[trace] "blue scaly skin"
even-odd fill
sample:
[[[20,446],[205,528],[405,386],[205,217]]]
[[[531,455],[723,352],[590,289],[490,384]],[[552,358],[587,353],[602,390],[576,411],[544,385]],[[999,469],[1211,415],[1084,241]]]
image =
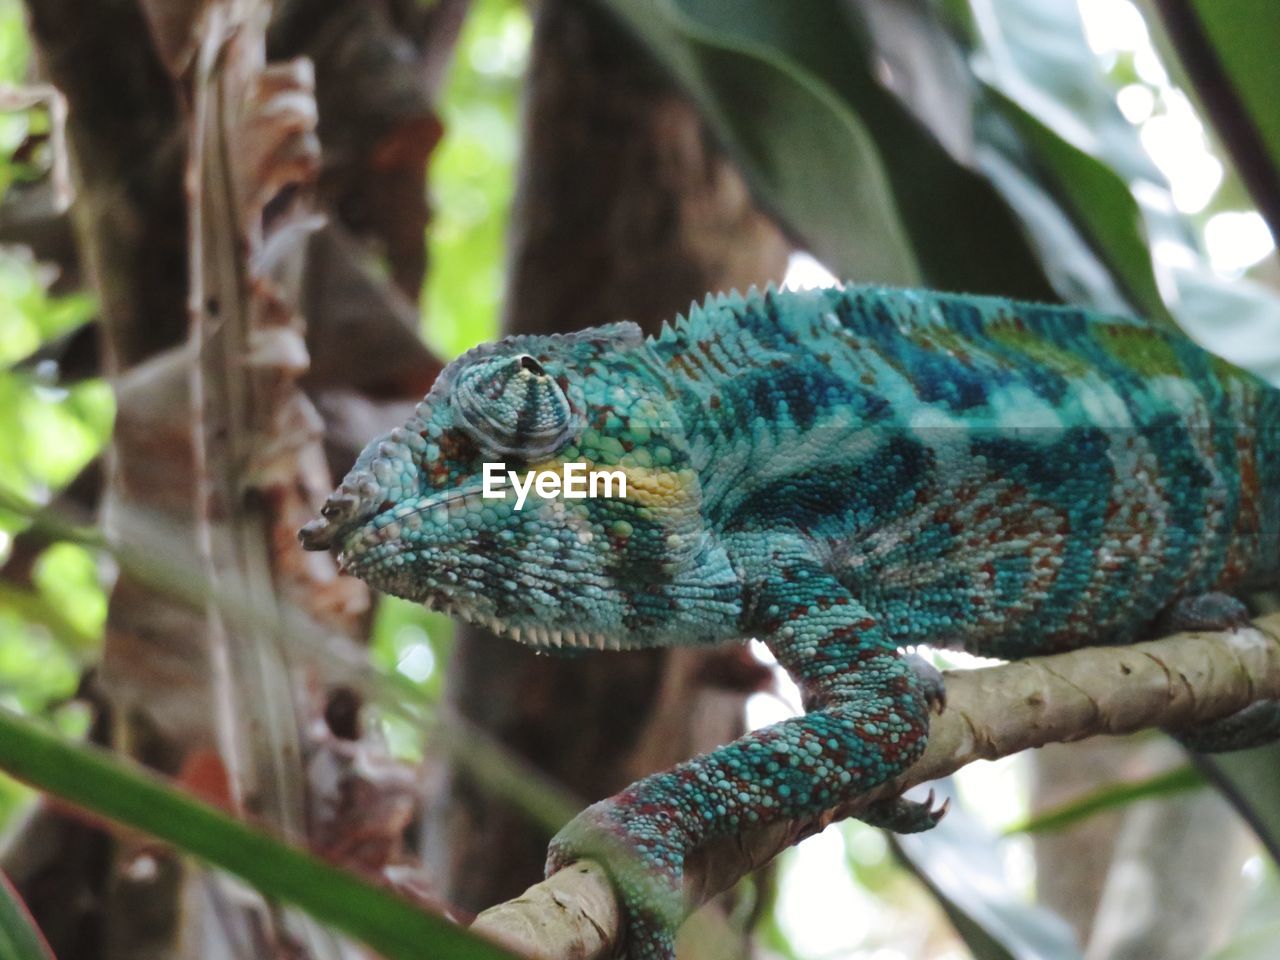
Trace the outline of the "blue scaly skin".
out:
[[[849,286],[844,289],[720,296],[646,341],[630,323],[552,337],[516,337],[473,350],[449,365],[407,425],[370,445],[302,537],[308,548],[335,550],[346,570],[373,585],[540,647],[628,648],[761,638],[800,685],[807,712],[648,778],[583,812],[552,842],[549,870],[590,854],[610,859],[627,915],[628,955],[635,960],[670,959],[685,855],[709,837],[825,809],[901,773],[923,752],[937,679],[899,652],[922,641],[1009,659],[1137,638],[1157,616],[1214,591],[1236,592],[1280,579],[1280,392],[1206,352],[1177,331],[1131,319],[998,299]],[[627,498],[496,500],[481,497],[482,463],[502,460],[510,467],[557,470],[569,461],[626,473]],[[1221,748],[1279,732],[1277,704],[1198,732],[1197,746]],[[877,805],[867,819],[900,831],[927,828],[940,813],[902,800]],[[628,871],[609,853],[620,841],[644,867]]]

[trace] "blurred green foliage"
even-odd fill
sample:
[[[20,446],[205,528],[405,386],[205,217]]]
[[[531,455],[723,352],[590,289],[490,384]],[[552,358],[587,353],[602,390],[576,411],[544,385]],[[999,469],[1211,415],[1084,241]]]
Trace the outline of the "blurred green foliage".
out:
[[[81,294],[55,295],[49,292],[57,277],[56,269],[35,262],[26,250],[0,247],[0,488],[40,502],[49,499],[98,453],[108,439],[115,410],[110,389],[102,380],[87,381],[67,389],[48,384],[41,369],[17,371],[12,367],[49,341],[90,320],[96,307],[92,298]],[[61,705],[76,691],[82,667],[97,658],[105,620],[106,602],[97,556],[79,546],[59,543],[43,551],[33,567],[31,588],[0,584],[0,704],[32,714],[49,714],[67,735],[83,734],[88,717],[75,707]],[[29,182],[44,174],[45,151],[26,149],[49,129],[46,111],[35,109],[0,114],[0,197],[16,184]],[[28,72],[29,50],[20,0],[0,0],[0,84],[21,84]],[[31,792],[6,778],[0,778],[0,824],[6,820]],[[0,512],[0,561],[8,558],[13,535],[25,525],[21,519]]]
[[[9,112],[0,111],[0,153],[4,159],[0,163],[0,194],[14,182],[36,179],[40,175],[39,161],[47,159],[40,150],[27,151],[27,155],[14,156],[15,152],[30,138],[46,133],[48,129],[48,114],[42,110],[21,110]],[[20,85],[28,74],[30,54],[20,0],[0,0],[0,85]]]
[[[98,557],[81,547],[63,543],[44,549],[33,567],[31,589],[0,584],[0,704],[32,714],[48,714],[67,735],[83,734],[88,718],[76,708],[61,706],[76,690],[83,666],[97,659],[107,610]],[[42,385],[33,377],[4,369],[0,374],[0,487],[44,500],[68,481],[99,451],[109,435],[113,410],[110,391],[103,382],[86,382],[66,391]],[[37,280],[39,272],[21,259],[0,252],[0,348],[8,362],[87,313],[90,304],[82,298],[51,298],[44,295]],[[30,793],[7,778],[0,778],[0,822],[4,822]],[[8,555],[12,535],[24,525],[16,518],[0,513],[0,558]]]
[[[475,0],[461,37],[441,108],[444,135],[428,171],[435,216],[429,230],[429,267],[424,295],[424,334],[428,343],[447,359],[497,334],[499,308],[505,277],[503,246],[513,191],[518,141],[517,114],[522,75],[527,59],[532,27],[525,6],[515,0]]]
[[[0,251],[0,362],[0,487],[29,499],[47,500],[100,451],[110,434],[114,408],[110,390],[103,381],[87,381],[65,390],[42,382],[40,371],[14,371],[11,366],[51,338],[90,319],[94,302],[86,296],[51,296],[46,289],[53,275],[21,253]],[[60,544],[45,550],[35,565],[31,590],[6,585],[0,593],[0,702],[36,713],[74,692],[81,665],[95,656],[102,636],[106,605],[96,557],[79,546]],[[19,519],[0,514],[0,544],[7,555],[11,536],[22,527]]]
[[[25,32],[21,0],[0,0],[0,82],[17,83],[25,76],[29,59],[29,46]]]
[[[26,29],[23,25],[22,6],[18,0],[0,0],[0,84],[19,84],[26,75],[29,52]],[[5,158],[0,164],[0,194],[7,188],[15,173],[14,165],[9,158],[26,137],[29,122],[28,115],[22,111],[7,114],[0,110],[0,152]],[[0,349],[5,346],[4,340],[0,338]]]

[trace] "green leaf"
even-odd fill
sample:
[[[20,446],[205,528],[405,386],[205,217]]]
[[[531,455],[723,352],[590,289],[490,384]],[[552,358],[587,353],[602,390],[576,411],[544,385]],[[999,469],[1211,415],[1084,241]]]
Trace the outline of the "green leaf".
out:
[[[1006,828],[1005,835],[1044,832],[1062,829],[1105,811],[1126,806],[1140,800],[1182,792],[1204,786],[1205,779],[1194,767],[1186,766],[1160,773],[1139,781],[1111,784],[1053,809],[1042,812],[1022,822]]]
[[[0,872],[0,956],[8,960],[54,960],[53,954],[18,893],[4,874]]]
[[[1104,261],[1133,307],[1151,318],[1171,319],[1156,278],[1144,214],[1130,189],[1133,179],[1161,185],[1162,178],[1147,156],[1134,130],[1117,110],[1113,94],[1087,46],[1075,3],[993,0],[974,21],[978,43],[974,68],[988,91],[991,108],[1008,119],[1058,203]]]
[[[124,765],[100,749],[65,741],[44,726],[0,708],[0,767],[23,781],[85,809],[158,838],[238,876],[268,896],[297,905],[317,919],[360,940],[391,960],[420,960],[423,956],[492,960],[510,960],[506,952],[440,917],[424,912],[407,901],[233,819],[142,772]]]
[[[879,29],[856,18],[854,5],[831,4],[825,0],[793,0],[784,4],[762,0],[729,5],[709,0],[681,0],[681,10],[707,30],[764,51],[834,97],[823,105],[835,114],[846,113],[870,136],[899,218],[919,264],[922,282],[934,287],[1044,300],[1056,296],[1020,222],[989,180],[955,156],[944,140],[962,154],[970,126],[969,74],[956,43],[927,11],[904,7]],[[900,63],[899,75],[927,63],[920,77],[905,76],[904,85],[918,81],[928,95],[908,103],[889,90],[873,70],[874,64]],[[810,183],[817,202],[827,203],[833,191],[830,184]],[[868,225],[855,221],[838,224],[847,237],[867,229]],[[811,227],[795,216],[787,217],[800,235],[807,238]],[[835,119],[815,110],[810,123],[835,123]],[[894,49],[875,49],[881,36],[892,40]],[[760,122],[749,115],[740,122]]]
[[[1275,96],[1280,81],[1280,63],[1276,56],[1277,41],[1280,36],[1280,6],[1272,0],[1193,0],[1193,4],[1227,72],[1262,136],[1272,158],[1280,162],[1280,103]]]
[[[1225,358],[1280,385],[1280,297],[1258,284],[1221,278],[1210,269],[1189,220],[1177,213],[1166,183],[1144,150],[1137,131],[1117,110],[1111,85],[1098,68],[1085,39],[1077,5],[1069,0],[986,0],[974,4],[974,70],[991,93],[990,103],[997,120],[1004,120],[1017,143],[1004,170],[987,168],[1007,195],[1024,187],[1016,181],[1030,170],[1041,170],[1053,195],[1108,268],[1131,306],[1153,318],[1169,318]],[[1112,309],[1103,287],[1084,276],[1080,299],[1096,307]],[[1053,242],[1039,247],[1055,277]],[[1019,207],[1028,216],[1028,204]]]
[[[1280,106],[1274,93],[1280,80],[1280,65],[1275,57],[1276,41],[1280,34],[1280,6],[1272,0],[1166,0],[1157,6],[1210,120],[1216,127],[1262,212],[1269,220],[1273,232],[1280,232]]]
[[[1141,210],[1129,188],[1113,169],[1060,136],[1011,99],[994,91],[995,99],[1007,113],[1048,177],[1052,188],[1074,215],[1077,224],[1121,283],[1136,308],[1150,318],[1172,319],[1158,288]]]
[[[735,18],[745,29],[726,32],[721,21],[709,25],[700,18],[711,14],[700,5],[666,0],[604,0],[684,87],[747,176],[760,200],[804,240],[813,254],[843,276],[901,285],[918,285],[923,274],[903,228],[875,142],[862,123],[825,84],[747,29],[754,16],[768,16],[768,2],[745,2],[734,7]],[[819,7],[804,3],[809,13]]]

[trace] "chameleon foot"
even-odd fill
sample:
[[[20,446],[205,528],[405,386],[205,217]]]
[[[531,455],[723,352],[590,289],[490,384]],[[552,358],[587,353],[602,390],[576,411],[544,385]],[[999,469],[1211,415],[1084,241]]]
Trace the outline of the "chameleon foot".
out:
[[[682,917],[682,880],[683,852],[668,841],[679,830],[670,818],[661,813],[650,816],[626,812],[611,800],[604,800],[582,811],[553,838],[549,847],[546,869],[547,876],[580,859],[592,859],[604,866],[618,895],[624,918],[624,949],[620,954],[630,960],[675,960],[674,933]]]
[[[918,653],[913,652],[905,655],[904,659],[914,674],[918,682],[920,691],[925,698],[932,712],[942,713],[946,705],[946,693],[944,677],[934,665]]]
[[[1261,701],[1226,717],[1191,729],[1173,732],[1174,737],[1193,752],[1216,753],[1251,748],[1280,740],[1280,701]],[[1238,599],[1222,593],[1208,593],[1180,599],[1157,620],[1157,633],[1193,631],[1223,632],[1247,627],[1250,621],[1249,609]]]
[[[867,824],[897,833],[919,833],[933,828],[948,812],[950,802],[949,798],[935,809],[935,792],[931,789],[924,801],[914,801],[899,797],[879,801],[865,808],[855,816]]]
[[[1280,740],[1280,701],[1260,701],[1224,718],[1173,734],[1184,746],[1193,751],[1203,753],[1216,753],[1253,748]]]
[[[1249,609],[1239,599],[1223,593],[1212,592],[1179,599],[1158,617],[1155,626],[1155,636],[1162,636],[1182,632],[1222,632],[1247,626],[1250,621]]]

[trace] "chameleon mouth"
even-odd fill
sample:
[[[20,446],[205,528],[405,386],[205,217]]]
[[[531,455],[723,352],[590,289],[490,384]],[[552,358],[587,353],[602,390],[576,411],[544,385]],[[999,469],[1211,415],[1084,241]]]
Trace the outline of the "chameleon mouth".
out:
[[[298,538],[304,550],[317,552],[331,549],[337,533],[336,528],[321,516],[309,522],[298,531]]]

